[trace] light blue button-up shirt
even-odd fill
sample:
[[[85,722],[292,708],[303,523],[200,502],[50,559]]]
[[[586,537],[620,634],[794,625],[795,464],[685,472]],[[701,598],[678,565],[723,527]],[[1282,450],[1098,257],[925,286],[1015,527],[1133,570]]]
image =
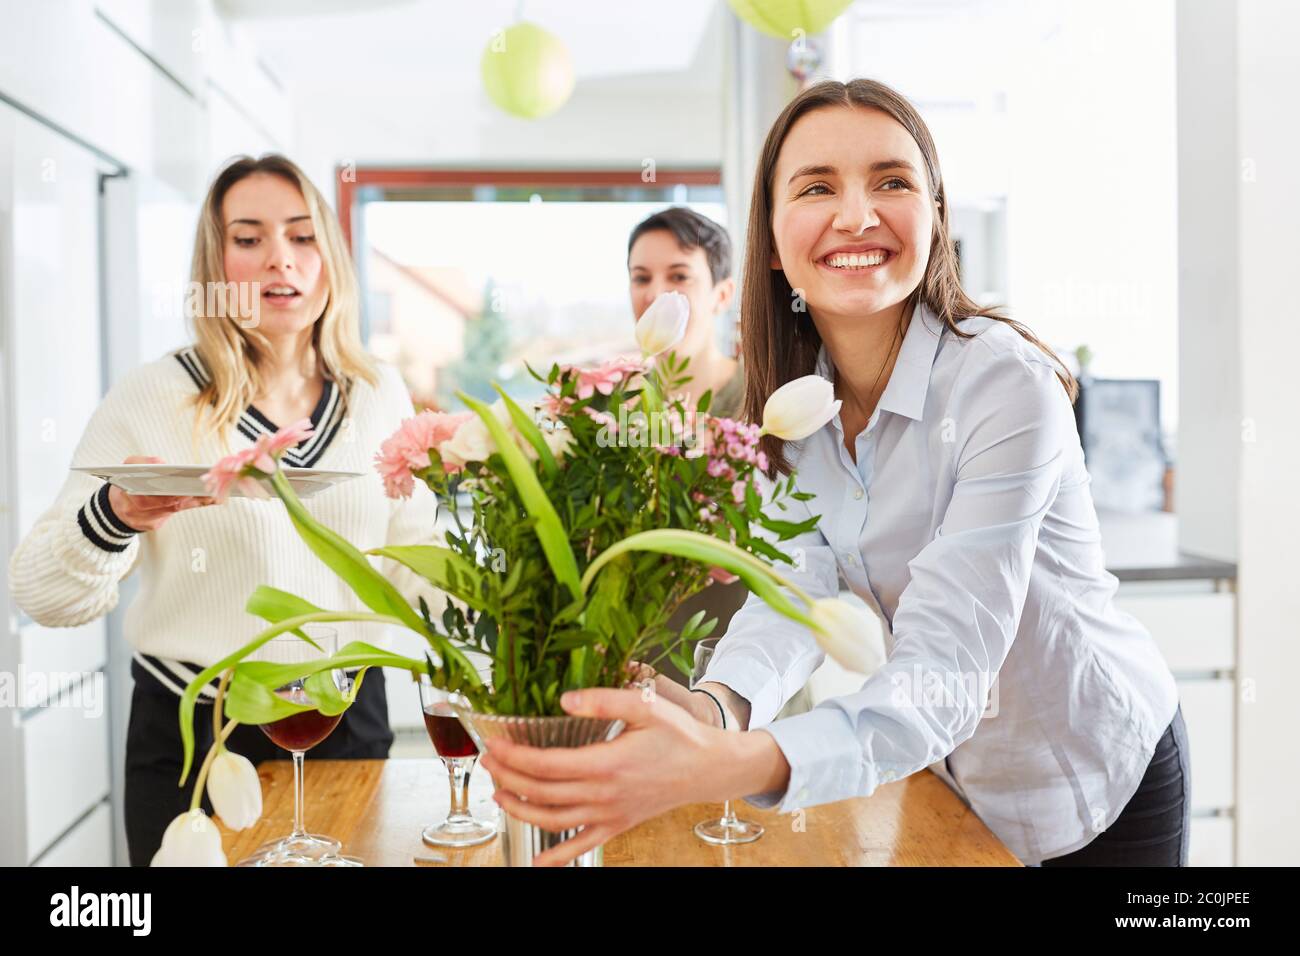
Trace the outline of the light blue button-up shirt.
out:
[[[888,662],[852,694],[824,701],[812,711],[772,722],[784,703],[801,688],[825,657],[811,635],[752,596],[733,619],[705,677],[727,685],[751,703],[750,726],[772,734],[792,769],[786,792],[749,796],[748,803],[785,810],[871,794],[877,786],[932,766],[1022,862],[1034,863],[1081,848],[1112,823],[1137,789],[1159,739],[1174,717],[1178,696],[1172,676],[1148,631],[1112,603],[1119,582],[1104,566],[1097,518],[1070,402],[1049,358],[1004,322],[978,316],[959,323],[970,339],[956,336],[924,306],[917,305],[883,396],[849,457],[839,417],[805,440],[788,446],[800,489],[816,496],[804,506],[821,517],[818,530],[786,543],[799,565],[789,577],[814,596],[835,595],[841,582],[882,615]],[[823,346],[817,372],[834,377]]]

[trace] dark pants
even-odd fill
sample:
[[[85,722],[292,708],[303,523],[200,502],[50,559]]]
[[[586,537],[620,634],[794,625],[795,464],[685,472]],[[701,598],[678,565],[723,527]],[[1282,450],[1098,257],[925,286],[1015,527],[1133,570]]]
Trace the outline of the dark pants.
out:
[[[212,706],[199,704],[194,713],[195,748],[193,764],[184,788],[178,786],[183,757],[178,717],[179,698],[157,685],[138,681],[133,692],[126,746],[124,792],[126,834],[131,866],[147,866],[161,843],[163,833],[173,819],[189,808],[197,773],[213,741]],[[388,722],[385,680],[381,668],[372,668],[366,673],[357,697],[331,735],[309,752],[309,759],[386,759],[394,738]],[[255,765],[267,759],[291,759],[290,754],[273,744],[257,726],[239,725],[227,740],[226,748],[247,758]],[[214,811],[205,795],[201,805],[209,815]]]
[[[1066,855],[1044,860],[1041,866],[1186,866],[1188,857],[1191,776],[1186,730],[1179,706],[1170,725],[1158,743],[1139,788],[1111,826],[1082,848]]]

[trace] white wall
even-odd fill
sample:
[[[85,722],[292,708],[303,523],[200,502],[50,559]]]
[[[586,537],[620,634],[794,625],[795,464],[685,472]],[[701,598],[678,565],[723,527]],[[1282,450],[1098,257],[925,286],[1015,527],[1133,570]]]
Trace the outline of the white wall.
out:
[[[128,370],[178,344],[188,336],[168,295],[188,279],[188,261],[198,204],[221,156],[288,145],[287,103],[235,30],[215,17],[210,0],[0,0],[0,372],[0,549],[6,558],[63,481],[71,453],[101,392]],[[121,842],[121,769],[130,680],[118,613],[74,631],[36,627],[10,606],[6,587],[0,594],[0,673],[85,674],[82,681],[107,679],[107,712],[92,721],[61,707],[55,695],[24,700],[19,712],[0,721],[0,863],[21,865],[37,859],[79,865],[104,863],[117,830],[117,862],[126,862]],[[102,197],[98,174],[124,176],[106,181]],[[123,603],[129,602],[132,581],[123,586]]]
[[[856,5],[836,24],[830,73],[841,80],[864,75],[896,87],[920,110],[937,144],[951,207],[992,208],[1006,201],[1006,306],[1053,347],[1066,353],[1085,343],[1096,353],[1092,370],[1097,376],[1160,378],[1164,431],[1173,433],[1178,419],[1174,0],[971,0],[961,4],[892,5],[888,14],[868,2]]]
[[[1238,85],[1237,13],[1235,0],[1183,0],[1177,11],[1178,156],[1179,364],[1183,381],[1196,384],[1180,393],[1181,419],[1174,497],[1179,517],[1179,546],[1190,552],[1230,561],[1238,558],[1238,501],[1242,447],[1242,380],[1238,259],[1238,195],[1243,166],[1237,143]]]
[[[1237,0],[1237,148],[1243,175],[1235,179],[1239,200],[1238,239],[1241,409],[1247,425],[1241,436],[1239,567],[1240,686],[1239,711],[1239,862],[1244,865],[1296,865],[1300,858],[1300,766],[1294,758],[1297,752],[1294,676],[1300,672],[1300,588],[1296,579],[1300,518],[1295,476],[1300,473],[1300,428],[1296,425],[1295,352],[1291,345],[1297,320],[1294,278],[1297,251],[1296,223],[1300,221],[1300,184],[1295,175],[1295,157],[1300,154],[1300,125],[1296,121],[1294,94],[1300,87],[1300,61],[1295,51],[1300,34],[1300,6],[1286,0]]]
[[[1070,0],[1059,4],[1060,27],[1026,46],[1017,58],[1008,98],[1008,275],[1011,313],[1032,326],[1049,344],[1072,348],[1086,343],[1096,355],[1091,370],[1096,376],[1159,378],[1162,382],[1162,420],[1167,434],[1177,426],[1177,221],[1174,54],[1174,5],[1172,0]]]

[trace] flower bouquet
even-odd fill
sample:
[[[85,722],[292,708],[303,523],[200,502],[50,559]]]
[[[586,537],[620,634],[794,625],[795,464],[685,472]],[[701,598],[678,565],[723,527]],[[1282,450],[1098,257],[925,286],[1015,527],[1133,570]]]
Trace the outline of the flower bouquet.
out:
[[[740,580],[777,611],[808,626],[830,654],[853,669],[870,670],[870,615],[835,599],[812,600],[774,568],[793,561],[778,545],[816,526],[816,517],[797,523],[779,516],[791,500],[807,500],[790,478],[770,483],[765,495],[756,479],[768,466],[757,440],[766,432],[797,441],[824,425],[839,409],[829,381],[813,376],[791,382],[771,396],[761,426],[710,416],[708,392],[691,408],[671,395],[686,381],[686,365],[668,351],[683,335],[688,311],[684,296],[667,292],[644,314],[636,328],[643,355],[588,368],[554,366],[543,377],[545,398],[527,410],[503,392],[493,406],[461,394],[465,413],[419,412],[383,443],[375,462],[390,497],[409,496],[422,480],[446,507],[454,525],[441,544],[378,547],[363,552],[309,516],[278,467],[278,455],[304,437],[303,422],[221,462],[209,474],[211,492],[219,498],[235,482],[257,482],[282,499],[297,531],[315,554],[347,582],[368,611],[321,609],[292,594],[262,586],[250,596],[246,609],[270,625],[247,645],[198,674],[179,702],[186,780],[193,760],[192,712],[201,686],[225,674],[224,714],[233,723],[267,723],[308,708],[277,696],[274,688],[304,676],[315,707],[328,715],[347,709],[368,667],[383,666],[423,673],[464,702],[458,714],[478,744],[500,732],[537,745],[578,745],[612,737],[621,727],[574,725],[591,719],[565,716],[558,700],[569,689],[626,686],[637,665],[672,658],[689,673],[691,646],[717,625],[698,613],[677,633],[666,623],[681,603],[716,579]],[[354,641],[332,657],[291,666],[244,660],[267,641],[311,622],[362,621],[407,627],[429,643],[428,660],[410,658]],[[436,615],[422,598],[413,607],[367,558],[384,556],[410,568],[449,598]],[[351,690],[341,690],[328,675],[337,668],[361,669]],[[490,660],[490,673],[481,674],[466,653],[474,651]]]

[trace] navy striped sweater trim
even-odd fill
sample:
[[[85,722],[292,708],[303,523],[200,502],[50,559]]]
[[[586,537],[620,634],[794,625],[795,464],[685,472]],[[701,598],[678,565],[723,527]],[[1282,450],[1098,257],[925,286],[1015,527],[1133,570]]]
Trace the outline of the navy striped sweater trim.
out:
[[[179,697],[183,695],[186,686],[193,681],[204,668],[194,663],[169,660],[135,651],[132,656],[131,673],[137,687],[143,690],[170,694]],[[213,703],[220,682],[217,676],[201,688],[197,703]]]
[[[125,551],[139,531],[129,526],[116,515],[111,506],[109,494],[110,484],[104,483],[77,512],[78,525],[86,538],[98,548],[107,552],[117,553]]]
[[[341,390],[333,379],[326,378],[320,399],[310,415],[313,435],[298,445],[286,450],[282,457],[282,463],[290,467],[312,467],[321,459],[343,423],[344,411]],[[254,406],[250,405],[242,413],[236,424],[237,430],[251,441],[256,441],[260,436],[276,432],[279,427]],[[210,376],[195,347],[191,346],[176,352],[176,358],[197,387],[201,389],[210,382]]]

